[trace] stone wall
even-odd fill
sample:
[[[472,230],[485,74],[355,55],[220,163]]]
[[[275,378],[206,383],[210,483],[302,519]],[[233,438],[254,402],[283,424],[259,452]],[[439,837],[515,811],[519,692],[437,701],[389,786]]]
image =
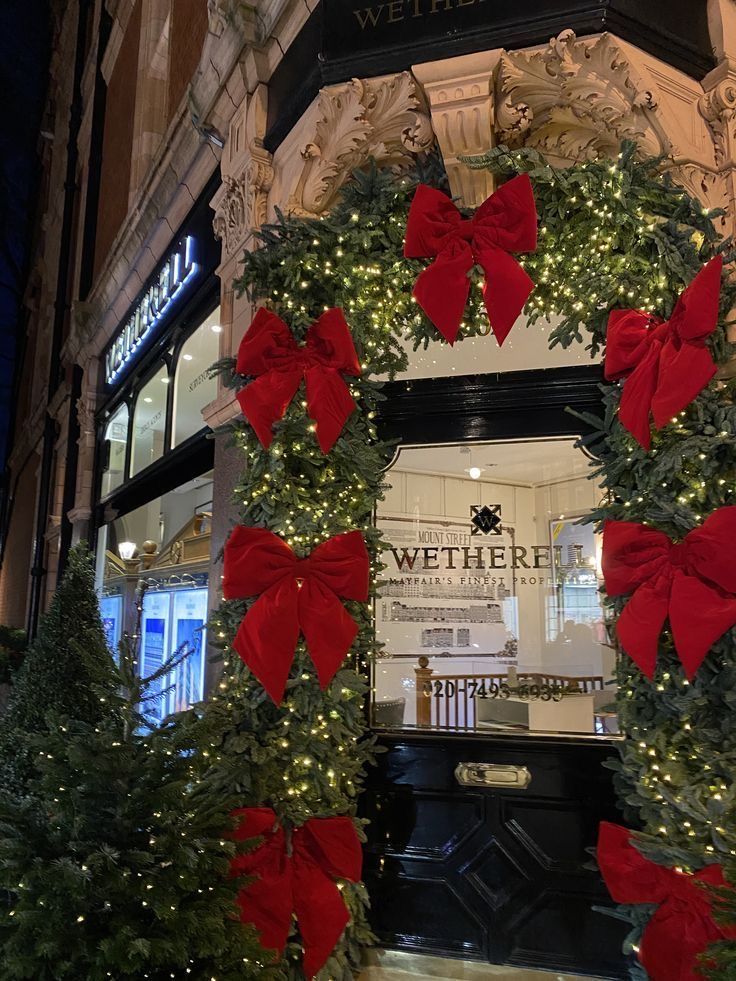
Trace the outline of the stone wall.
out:
[[[77,412],[81,428],[76,500],[71,515],[79,538],[89,527],[94,465],[94,413],[98,405],[98,359],[132,301],[170,245],[174,232],[219,166],[222,182],[212,201],[214,228],[222,242],[220,355],[233,354],[252,314],[248,301],[232,294],[240,254],[254,245],[254,232],[279,208],[316,215],[330,209],[352,169],[372,157],[400,168],[416,154],[436,144],[444,157],[453,192],[467,205],[477,205],[494,187],[487,172],[465,170],[458,158],[501,142],[538,147],[559,164],[614,153],[622,138],[636,138],[646,152],[669,155],[673,176],[709,206],[724,206],[723,233],[736,231],[736,14],[733,0],[707,0],[717,66],[701,83],[610,34],[579,38],[568,30],[538,47],[511,51],[497,49],[424,63],[393,75],[353,80],[323,88],[273,155],[264,146],[268,117],[269,80],[318,0],[105,0],[113,25],[101,68],[109,86],[94,284],[82,302],[73,283],[70,329],[61,354],[67,367],[77,362],[84,370],[83,397],[73,407],[64,386],[50,410],[63,434],[71,412]],[[41,225],[44,242],[28,283],[29,351],[36,353],[26,388],[27,408],[11,462],[11,480],[41,432],[46,409],[47,333],[52,319],[72,67],[76,3],[65,9],[53,61],[50,100],[56,136],[46,156],[48,199]],[[80,145],[78,237],[84,225],[97,40],[89,45]],[[236,414],[232,395],[223,390],[204,412],[206,422],[216,426]],[[47,538],[52,543],[60,521],[58,494],[50,514]],[[59,444],[53,487],[61,487],[66,447]],[[54,587],[53,562],[47,588]]]

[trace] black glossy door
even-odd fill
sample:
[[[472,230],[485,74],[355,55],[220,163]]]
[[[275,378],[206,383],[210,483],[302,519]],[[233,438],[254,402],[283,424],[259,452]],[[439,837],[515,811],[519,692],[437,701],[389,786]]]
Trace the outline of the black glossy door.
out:
[[[383,945],[428,953],[619,979],[628,977],[621,947],[628,925],[594,910],[594,906],[613,907],[590,855],[601,820],[621,821],[606,760],[616,752],[613,744],[605,739],[418,731],[378,732],[383,750],[369,776],[363,811],[368,818],[365,876],[371,897],[373,927]],[[381,436],[409,445],[417,445],[577,435],[586,430],[585,416],[601,414],[600,367],[587,366],[389,383],[380,417]],[[529,769],[531,781],[525,789],[496,789],[461,786],[454,772],[460,763],[505,764]]]
[[[365,876],[372,900],[373,926],[382,944],[424,952],[484,960],[494,963],[562,970],[618,979],[628,977],[621,950],[626,925],[593,909],[612,905],[586,850],[595,844],[599,820],[619,820],[608,770],[601,765],[612,747],[592,741],[562,741],[520,738],[411,734],[379,737],[385,750],[370,775],[365,812],[370,819]],[[457,765],[468,761],[526,766],[532,775],[530,785],[524,790],[461,787],[455,775]]]

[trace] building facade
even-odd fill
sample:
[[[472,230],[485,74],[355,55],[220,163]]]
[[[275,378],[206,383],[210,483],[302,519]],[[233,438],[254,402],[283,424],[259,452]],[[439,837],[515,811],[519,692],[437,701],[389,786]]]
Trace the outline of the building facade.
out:
[[[164,708],[172,709],[202,696],[213,682],[204,654],[207,611],[219,602],[218,554],[230,528],[230,496],[241,461],[218,430],[239,413],[233,393],[206,373],[213,361],[234,355],[254,311],[232,288],[243,252],[256,247],[256,231],[279,210],[317,216],[329,212],[353,170],[371,160],[400,168],[428,149],[440,151],[454,193],[465,206],[478,206],[495,188],[489,171],[467,169],[459,159],[498,144],[537,147],[556,165],[616,155],[623,139],[671,159],[670,174],[706,206],[723,208],[723,234],[736,233],[736,7],[731,0],[654,0],[645,7],[625,0],[496,4],[477,0],[72,0],[58,23],[48,102],[54,139],[43,142],[43,198],[26,298],[28,334],[17,383],[16,419],[3,512],[0,623],[35,628],[74,542],[86,539],[95,547],[104,618],[113,644],[132,617],[134,585],[143,574],[151,584],[144,620],[144,668],[155,668],[166,651],[185,643],[194,649]],[[585,918],[596,890],[580,872],[583,832],[612,806],[612,790],[598,770],[616,729],[593,691],[583,687],[576,721],[538,723],[567,736],[528,742],[528,754],[480,741],[473,763],[534,758],[540,767],[576,776],[553,782],[531,807],[497,815],[546,875],[542,886],[496,828],[479,837],[473,793],[461,799],[439,778],[439,758],[467,765],[468,748],[447,737],[462,730],[535,728],[531,710],[504,718],[454,705],[454,720],[412,715],[417,656],[426,647],[433,685],[443,681],[437,657],[455,657],[453,678],[477,671],[469,647],[495,659],[499,680],[511,669],[552,691],[570,677],[608,679],[595,596],[595,541],[581,542],[564,523],[590,506],[565,455],[573,435],[539,399],[540,422],[502,437],[527,446],[522,456],[487,450],[500,430],[490,424],[472,437],[459,409],[431,441],[419,424],[428,399],[460,399],[457,376],[478,375],[477,348],[411,355],[412,394],[386,408],[385,432],[414,447],[395,466],[382,519],[397,546],[466,542],[467,508],[501,502],[507,548],[543,547],[566,558],[550,575],[452,578],[452,563],[430,581],[395,570],[379,624],[398,653],[379,668],[377,720],[428,726],[415,809],[424,814],[425,839],[408,839],[401,809],[408,798],[387,789],[387,770],[372,786],[369,806],[390,802],[374,823],[392,843],[387,852],[375,844],[368,882],[379,898],[375,929],[386,944],[416,951],[621,976],[614,929],[599,949],[573,935],[562,911]],[[522,372],[557,371],[584,408],[593,398],[597,370],[578,355],[520,339],[490,368],[485,389],[496,392]],[[408,750],[386,736],[390,760]],[[432,906],[448,909],[441,924],[427,912]],[[545,841],[546,827],[557,827],[554,843]]]

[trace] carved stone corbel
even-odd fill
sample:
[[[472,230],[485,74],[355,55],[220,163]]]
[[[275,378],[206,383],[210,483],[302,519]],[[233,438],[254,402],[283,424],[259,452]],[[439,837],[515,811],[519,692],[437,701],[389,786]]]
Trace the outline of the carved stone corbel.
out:
[[[721,193],[721,200],[716,203],[728,212],[724,220],[724,231],[732,236],[736,231],[736,62],[727,56],[703,81],[704,93],[699,101],[699,109],[712,137],[717,171],[717,178]]]
[[[704,93],[699,104],[700,111],[707,124],[713,138],[715,151],[716,165],[720,167],[733,161],[736,147],[736,72],[730,71],[712,87]]]
[[[304,163],[294,191],[289,201],[289,209],[303,215],[322,213],[330,208],[349,173],[372,157],[382,165],[407,164],[412,156],[428,149],[435,139],[421,94],[410,72],[403,72],[395,75],[365,80],[354,79],[349,82],[324,88],[320,91],[317,120],[312,138],[300,152]]]
[[[505,52],[501,55],[496,90],[496,121],[498,141],[515,147],[523,145],[534,146],[558,164],[616,155],[623,139],[635,140],[647,155],[669,154],[673,148],[657,114],[657,102],[651,87],[633,67],[618,41],[607,33],[593,39],[578,39],[572,30],[565,30],[542,49]]]
[[[481,204],[494,189],[494,177],[488,170],[471,170],[458,159],[462,154],[467,156],[486,152],[493,144],[493,73],[501,52],[490,51],[414,66],[413,73],[422,86],[429,103],[433,127],[443,158],[453,196],[458,197],[466,206],[475,207]]]
[[[207,0],[208,28],[209,33],[215,38],[220,38],[229,27],[235,30],[245,32],[250,29],[255,15],[255,4],[244,2],[240,0]]]

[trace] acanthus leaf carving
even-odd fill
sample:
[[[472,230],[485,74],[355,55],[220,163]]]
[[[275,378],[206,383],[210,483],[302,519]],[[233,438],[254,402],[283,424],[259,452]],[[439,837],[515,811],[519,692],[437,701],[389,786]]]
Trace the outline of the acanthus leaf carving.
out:
[[[561,161],[582,160],[615,155],[623,139],[635,140],[647,155],[670,154],[672,146],[657,116],[655,95],[631,65],[618,42],[610,34],[602,34],[594,40],[578,39],[572,30],[567,30],[551,40],[547,47],[531,51],[506,52],[501,56],[497,84],[497,125],[499,141],[513,146],[530,145]]]
[[[428,149],[434,141],[430,120],[414,80],[408,71],[388,77],[364,80],[354,79],[349,82],[323,89],[320,94],[314,136],[304,147],[301,154],[304,164],[296,189],[290,201],[291,210],[303,214],[320,214],[329,208],[348,174],[371,157],[384,165],[407,163],[412,156]]]
[[[246,193],[244,177],[236,179],[228,175],[223,175],[223,182],[225,193],[217,208],[213,222],[213,227],[216,238],[222,240],[225,252],[231,255],[244,236],[246,225]]]

